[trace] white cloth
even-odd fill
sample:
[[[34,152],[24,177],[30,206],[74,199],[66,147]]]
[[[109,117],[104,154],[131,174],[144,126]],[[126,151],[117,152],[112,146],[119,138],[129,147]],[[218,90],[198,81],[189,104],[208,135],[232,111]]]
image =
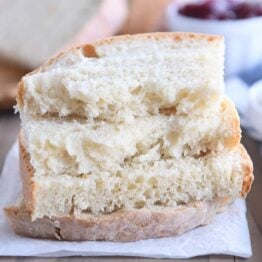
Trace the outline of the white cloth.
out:
[[[250,136],[259,141],[262,141],[262,80],[258,81],[254,83],[250,86],[239,77],[235,76],[230,78],[226,82],[226,94],[232,99],[235,104],[240,116],[241,124],[242,127],[245,128]]]
[[[113,256],[117,255],[162,258],[188,258],[201,255],[214,254],[225,254],[243,257],[249,257],[252,255],[248,227],[246,217],[246,206],[243,200],[237,200],[224,212],[216,216],[212,224],[202,227],[197,228],[178,237],[168,238],[152,239],[128,243],[96,242],[69,242],[32,239],[15,235],[9,225],[2,208],[9,204],[14,203],[21,191],[21,182],[19,178],[18,155],[17,142],[8,153],[0,180],[0,255],[5,256],[50,256],[54,257],[65,256]]]

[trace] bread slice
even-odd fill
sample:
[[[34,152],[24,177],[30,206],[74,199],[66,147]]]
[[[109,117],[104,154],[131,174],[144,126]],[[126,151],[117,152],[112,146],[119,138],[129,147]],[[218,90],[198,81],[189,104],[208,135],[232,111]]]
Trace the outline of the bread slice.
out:
[[[223,78],[224,50],[224,42],[223,37],[189,33],[157,33],[127,36],[119,36],[96,42],[92,44],[87,44],[68,51],[51,60],[35,71],[23,77],[19,85],[18,96],[18,108],[22,117],[31,117],[36,118],[47,114],[62,117],[69,116],[114,122],[130,121],[135,118],[156,114],[160,111],[172,110],[178,114],[204,114],[218,108],[223,98],[224,85]]]
[[[75,48],[55,58],[21,80],[18,93],[18,108],[22,121],[22,133],[20,137],[20,172],[23,183],[23,205],[7,209],[7,213],[16,221],[14,227],[17,232],[33,236],[57,238],[78,240],[82,239],[128,241],[152,237],[169,236],[184,232],[196,226],[206,223],[225,204],[239,197],[245,197],[253,181],[252,162],[240,142],[240,130],[239,119],[234,106],[223,94],[223,60],[224,46],[222,37],[187,33],[158,33],[151,34],[117,37]],[[55,231],[54,224],[58,225]]]
[[[222,211],[231,202],[231,198],[219,198],[209,201],[202,201],[194,202],[172,208],[164,207],[158,210],[144,209],[123,210],[108,214],[97,216],[88,213],[79,215],[57,216],[39,218],[32,222],[30,212],[26,210],[23,204],[19,206],[10,206],[4,210],[7,215],[16,234],[36,238],[77,241],[88,240],[100,240],[126,242],[150,238],[165,237],[169,237],[179,235],[196,227],[201,225],[205,225],[210,223],[216,213]]]
[[[228,152],[224,152],[209,154],[196,158],[191,156],[175,159],[160,159],[128,164],[124,166],[116,172],[110,172],[106,170],[88,173],[75,176],[71,176],[67,174],[53,175],[46,174],[37,176],[30,162],[30,157],[23,144],[23,140],[20,139],[20,173],[22,177],[25,203],[27,210],[30,210],[33,220],[46,216],[60,215],[80,214],[84,212],[88,212],[99,215],[99,214],[115,212],[119,209],[147,208],[152,209],[160,208],[164,206],[173,207],[183,203],[198,200],[211,200],[216,197],[227,197],[236,198],[240,196],[246,196],[252,182],[252,163],[250,159],[242,145],[235,149]]]
[[[13,228],[15,233],[29,237],[38,238],[75,241],[90,240],[101,240],[127,242],[150,238],[165,237],[169,237],[179,235],[198,226],[211,223],[215,214],[224,210],[233,199],[232,197],[216,197],[208,201],[193,201],[173,207],[143,208],[122,209],[112,213],[96,215],[89,212],[83,212],[80,214],[72,214],[56,216],[53,215],[49,217],[45,216],[32,221],[33,214],[28,209],[28,199],[32,206],[31,198],[33,193],[29,187],[32,186],[32,173],[22,170],[24,191],[24,195],[27,200],[17,205],[6,207],[5,212],[11,222]],[[243,146],[240,146],[239,151],[242,161],[242,183],[239,195],[244,198],[249,191],[253,180],[253,170],[252,163]],[[25,168],[22,161],[22,169]]]
[[[35,121],[29,121],[22,124],[25,139],[24,143],[30,156],[30,161],[35,171],[35,176],[48,175],[55,175],[66,174],[72,176],[77,176],[94,172],[101,172],[106,171],[111,173],[115,173],[123,167],[133,162],[141,162],[187,156],[197,157],[211,152],[226,151],[236,148],[239,144],[240,140],[240,136],[239,119],[234,105],[225,97],[221,104],[219,112],[211,112],[205,117],[201,117],[166,115],[161,114],[149,116],[145,118],[137,118],[133,123],[110,123],[102,121],[84,121],[68,120],[52,118]]]

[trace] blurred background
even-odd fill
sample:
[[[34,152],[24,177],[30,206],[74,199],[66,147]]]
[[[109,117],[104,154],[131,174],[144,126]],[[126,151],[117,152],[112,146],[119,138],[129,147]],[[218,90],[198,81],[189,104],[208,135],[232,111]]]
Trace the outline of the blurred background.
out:
[[[262,120],[262,1],[254,0],[76,0],[61,0],[57,1],[49,0],[0,0],[0,171],[3,164],[4,158],[9,148],[16,138],[19,130],[19,117],[15,115],[13,107],[16,102],[16,87],[18,82],[23,75],[33,70],[55,54],[76,45],[114,35],[142,33],[160,31],[185,31],[211,33],[224,35],[226,42],[225,76],[227,93],[235,102],[241,118],[241,124],[244,129],[243,142],[247,148],[254,162],[255,170],[255,181],[252,192],[249,197],[249,207],[252,211],[259,230],[262,233],[262,212],[260,203],[262,199],[262,167],[261,160]],[[262,246],[261,233],[258,245]],[[260,259],[262,260],[261,248],[256,248],[261,255]]]

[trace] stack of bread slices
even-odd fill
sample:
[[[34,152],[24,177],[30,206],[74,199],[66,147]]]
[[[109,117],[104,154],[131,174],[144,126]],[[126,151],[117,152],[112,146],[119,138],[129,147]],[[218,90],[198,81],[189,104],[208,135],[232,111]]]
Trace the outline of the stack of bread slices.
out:
[[[20,173],[23,183],[23,199],[18,204],[6,208],[6,212],[17,234],[40,238],[51,238],[63,240],[90,240],[133,241],[141,239],[172,236],[183,233],[195,227],[210,223],[216,213],[221,211],[236,198],[245,197],[249,191],[253,180],[252,163],[246,151],[240,143],[241,134],[238,115],[233,104],[224,94],[223,66],[224,62],[224,42],[223,37],[188,33],[155,33],[143,35],[120,36],[81,46],[61,54],[33,72],[23,77],[19,85],[18,98],[18,109],[20,113],[22,124],[19,140],[20,146]]]

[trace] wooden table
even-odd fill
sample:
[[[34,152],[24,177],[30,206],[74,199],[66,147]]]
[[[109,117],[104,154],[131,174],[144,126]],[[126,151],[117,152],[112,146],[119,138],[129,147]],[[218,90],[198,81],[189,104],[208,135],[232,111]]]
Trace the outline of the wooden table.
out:
[[[231,256],[213,256],[198,257],[191,260],[199,262],[209,261],[212,262],[225,261],[223,262],[232,261],[245,261],[252,262],[250,261],[261,262],[262,260],[262,157],[260,154],[258,145],[255,141],[244,134],[242,140],[253,160],[255,173],[255,182],[247,200],[248,208],[248,219],[253,251],[253,255],[250,259],[246,260]],[[2,167],[6,153],[16,138],[20,127],[20,124],[18,116],[11,113],[0,113],[0,171]],[[163,260],[157,259],[131,258],[116,257],[106,258],[102,257],[92,258],[82,257],[54,259],[50,258],[46,259],[42,258],[31,258],[5,257],[0,259],[2,261],[33,261],[73,261],[104,261],[106,262],[111,261],[140,262],[151,261],[155,262]],[[188,261],[186,260],[170,260],[173,261]]]

